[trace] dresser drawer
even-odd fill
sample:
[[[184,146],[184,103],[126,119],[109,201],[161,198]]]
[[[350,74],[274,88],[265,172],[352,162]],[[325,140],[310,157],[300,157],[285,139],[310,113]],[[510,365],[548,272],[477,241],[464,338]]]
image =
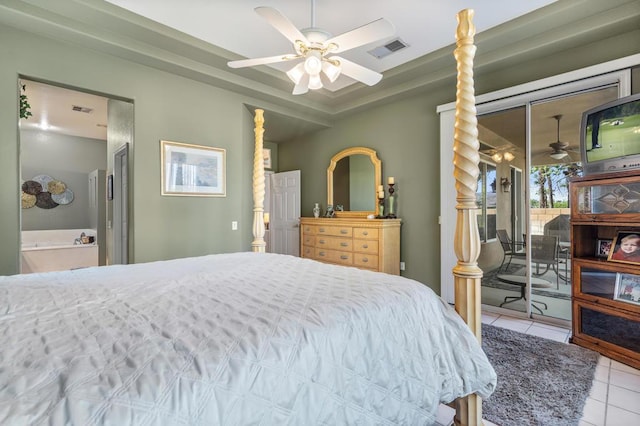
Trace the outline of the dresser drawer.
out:
[[[350,238],[343,238],[331,236],[320,235],[315,238],[315,246],[320,249],[328,249],[344,251],[353,251],[353,240]]]
[[[353,253],[335,250],[322,249],[318,248],[315,254],[316,254],[315,259],[322,260],[328,262],[346,265],[353,265]]]
[[[316,225],[312,225],[304,224],[302,227],[303,233],[304,235],[311,234],[309,235],[313,235],[317,234],[318,228],[318,226]]]
[[[354,228],[353,232],[353,236],[354,238],[363,239],[375,239],[377,240],[379,236],[379,230],[374,228]]]
[[[306,232],[303,236],[303,245],[308,246],[315,246],[316,244],[316,236],[314,235],[307,235]]]
[[[353,233],[353,228],[348,226],[328,226],[318,225],[316,234],[321,235],[341,236],[344,237],[352,237]]]
[[[366,268],[371,269],[378,270],[378,261],[379,259],[377,255],[372,255],[356,253],[354,255],[354,260],[353,264],[358,267]]]
[[[365,240],[360,239],[356,240],[353,240],[353,247],[354,245],[353,251],[355,252],[371,254],[378,254],[378,246],[379,244],[377,240]]]
[[[302,256],[300,257],[306,258],[315,259],[315,251],[316,251],[315,247],[311,246],[303,246],[302,249]]]

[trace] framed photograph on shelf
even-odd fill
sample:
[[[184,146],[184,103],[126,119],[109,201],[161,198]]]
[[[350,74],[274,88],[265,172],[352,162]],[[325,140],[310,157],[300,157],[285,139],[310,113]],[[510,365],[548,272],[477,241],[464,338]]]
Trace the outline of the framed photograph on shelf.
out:
[[[597,239],[596,245],[596,249],[595,253],[596,257],[605,258],[609,256],[612,245],[612,240],[610,239]]]
[[[270,169],[272,168],[272,164],[271,149],[265,148],[263,151],[264,169]]]
[[[638,305],[640,305],[640,275],[621,273],[616,273],[616,280],[614,296],[614,300],[622,301]]]
[[[226,150],[218,148],[161,140],[161,194],[169,196],[226,196],[225,158]]]
[[[611,250],[609,251],[608,260],[610,261],[635,264],[640,264],[640,233],[632,231],[619,231],[611,246]]]

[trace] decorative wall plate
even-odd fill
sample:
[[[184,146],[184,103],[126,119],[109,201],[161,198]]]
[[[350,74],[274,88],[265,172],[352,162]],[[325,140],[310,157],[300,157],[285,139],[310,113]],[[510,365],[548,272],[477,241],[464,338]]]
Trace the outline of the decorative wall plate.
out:
[[[64,205],[69,204],[73,201],[74,197],[74,194],[71,190],[67,188],[65,191],[59,194],[52,194],[51,197],[53,201],[61,205]]]

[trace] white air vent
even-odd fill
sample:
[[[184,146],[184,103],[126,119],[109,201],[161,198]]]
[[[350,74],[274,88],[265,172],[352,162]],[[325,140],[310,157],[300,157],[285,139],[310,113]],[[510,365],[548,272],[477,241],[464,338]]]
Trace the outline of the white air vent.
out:
[[[376,58],[380,59],[409,46],[406,43],[400,39],[396,39],[382,46],[380,46],[368,52]]]
[[[78,112],[86,113],[88,114],[92,112],[94,110],[91,108],[74,105],[72,106],[72,110]]]

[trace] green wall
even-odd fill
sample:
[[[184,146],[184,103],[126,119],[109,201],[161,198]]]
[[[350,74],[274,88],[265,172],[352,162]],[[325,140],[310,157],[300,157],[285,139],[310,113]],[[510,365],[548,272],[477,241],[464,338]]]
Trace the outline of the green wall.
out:
[[[243,104],[256,101],[212,86],[117,58],[0,25],[0,152],[0,271],[0,275],[18,273],[20,202],[18,115],[18,80],[20,76],[134,101],[134,140],[131,146],[133,195],[132,214],[134,250],[130,255],[131,263],[213,253],[250,250],[252,212],[251,169],[253,150],[253,116]],[[226,149],[227,196],[218,198],[164,197],[160,195],[160,139],[217,147]],[[239,221],[239,231],[231,231],[231,221]]]

